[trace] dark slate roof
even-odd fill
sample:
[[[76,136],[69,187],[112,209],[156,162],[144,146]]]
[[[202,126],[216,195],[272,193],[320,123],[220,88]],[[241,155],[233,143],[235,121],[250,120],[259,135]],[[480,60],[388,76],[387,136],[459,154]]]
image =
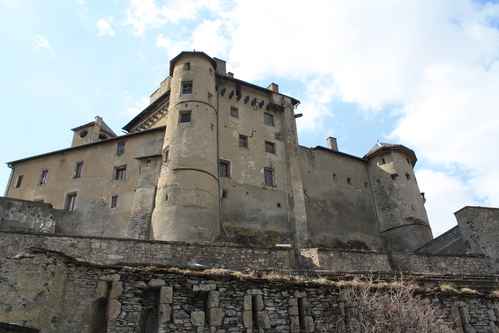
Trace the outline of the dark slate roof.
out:
[[[407,154],[410,159],[413,166],[416,164],[417,159],[415,154],[414,151],[400,144],[383,143],[378,141],[377,142],[369,151],[369,152],[363,157],[368,159],[388,151],[391,150],[400,150]]]

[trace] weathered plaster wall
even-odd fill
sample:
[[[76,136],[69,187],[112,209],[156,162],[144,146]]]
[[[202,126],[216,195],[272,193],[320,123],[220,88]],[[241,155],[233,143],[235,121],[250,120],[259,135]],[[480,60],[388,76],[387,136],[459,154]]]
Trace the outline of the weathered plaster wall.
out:
[[[230,162],[230,177],[221,177],[221,209],[222,219],[229,234],[238,242],[249,244],[259,244],[272,245],[280,243],[294,243],[294,228],[290,203],[293,194],[289,171],[289,165],[286,160],[289,155],[289,146],[297,146],[293,130],[287,131],[286,117],[293,118],[293,108],[278,111],[271,108],[267,110],[264,106],[270,102],[271,91],[262,91],[228,81],[223,81],[224,95],[220,97],[219,111],[220,127],[220,159]],[[274,186],[264,184],[264,167],[273,170],[275,179]],[[273,115],[273,126],[267,125],[264,120],[265,113]],[[266,152],[265,142],[274,143],[275,153]],[[239,142],[240,135],[246,136],[247,147],[240,147]],[[237,109],[237,117],[231,115],[231,109]],[[236,97],[238,91],[241,98]],[[256,103],[251,105],[256,98]]]
[[[152,131],[126,137],[116,140],[102,141],[92,144],[78,147],[19,162],[13,164],[14,170],[13,180],[8,190],[8,196],[26,200],[42,200],[46,203],[50,203],[56,209],[65,209],[67,204],[67,195],[71,193],[76,194],[76,210],[79,220],[77,224],[64,223],[60,221],[56,228],[59,232],[86,235],[126,236],[128,224],[132,213],[132,209],[137,187],[155,186],[160,164],[154,162],[154,158],[142,158],[150,156],[160,155],[163,136],[162,128]],[[116,167],[126,166],[126,179],[115,179]],[[45,184],[39,185],[42,170],[48,170],[48,176]],[[83,162],[83,170],[80,177],[75,177],[76,164]],[[122,155],[117,153],[117,144],[125,142],[125,151]],[[110,204],[112,196],[118,196],[117,207],[112,208]],[[23,180],[20,187],[16,188],[16,180],[19,175],[23,175]],[[144,174],[148,175],[149,182],[143,180]]]
[[[378,227],[375,218],[372,194],[366,169],[366,162],[357,158],[340,153],[325,149],[312,149],[300,147],[299,153],[305,198],[309,237],[312,246],[320,246],[336,248],[382,250]]]
[[[310,282],[292,282],[282,279],[242,278],[198,272],[178,272],[152,268],[114,267],[105,267],[74,261],[59,255],[48,253],[27,254],[2,261],[0,292],[3,296],[0,300],[0,321],[15,323],[38,329],[43,332],[202,332],[206,330],[214,332],[318,332],[325,331],[323,325],[326,320],[333,323],[348,321],[353,310],[347,307],[341,287]],[[498,332],[498,307],[497,300],[481,294],[446,293],[435,291],[426,294],[427,301],[442,309],[441,320],[453,325],[458,332]]]
[[[389,251],[413,251],[432,240],[432,233],[429,224],[422,196],[418,186],[409,156],[402,150],[392,149],[388,153],[376,156],[370,159],[368,166],[371,180],[373,186],[376,208],[385,249]]]

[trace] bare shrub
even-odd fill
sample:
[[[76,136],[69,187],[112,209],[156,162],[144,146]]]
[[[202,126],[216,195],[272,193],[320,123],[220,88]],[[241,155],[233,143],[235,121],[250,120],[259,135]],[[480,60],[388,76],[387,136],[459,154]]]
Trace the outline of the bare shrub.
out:
[[[388,283],[377,284],[371,280],[343,289],[342,296],[344,303],[344,312],[341,317],[335,319],[331,316],[327,316],[317,325],[325,332],[347,332],[372,333],[376,332],[391,333],[446,333],[455,332],[450,325],[440,320],[441,312],[438,306],[416,294],[417,285],[402,280],[387,284]]]

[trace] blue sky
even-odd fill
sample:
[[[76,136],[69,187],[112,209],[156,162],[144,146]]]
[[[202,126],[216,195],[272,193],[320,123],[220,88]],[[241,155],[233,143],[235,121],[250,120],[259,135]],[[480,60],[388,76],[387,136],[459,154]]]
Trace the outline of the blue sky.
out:
[[[379,140],[383,142],[400,143],[414,149],[419,159],[416,169],[420,190],[426,193],[426,206],[435,235],[439,234],[456,224],[452,213],[465,205],[499,206],[499,154],[495,152],[499,137],[499,5],[497,1],[447,0],[392,1],[328,0],[301,1],[225,0],[126,0],[104,1],[75,0],[71,1],[0,0],[0,79],[2,126],[0,133],[0,160],[6,162],[68,147],[72,138],[71,128],[90,122],[97,115],[102,116],[116,133],[136,114],[146,106],[150,95],[168,74],[169,60],[183,50],[198,50],[227,61],[227,67],[236,77],[265,87],[272,82],[278,83],[281,91],[302,101],[297,111],[305,115],[297,120],[301,145],[311,147],[324,144],[328,136],[337,137],[340,150],[361,157]],[[0,189],[5,189],[11,170],[0,166]]]

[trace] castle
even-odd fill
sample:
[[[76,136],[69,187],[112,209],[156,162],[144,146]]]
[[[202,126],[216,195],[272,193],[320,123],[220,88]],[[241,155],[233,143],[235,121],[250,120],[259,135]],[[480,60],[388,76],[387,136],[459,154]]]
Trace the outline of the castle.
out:
[[[241,331],[285,331],[314,330],[313,316],[302,296],[296,296],[288,306],[301,306],[298,314],[276,315],[279,320],[268,317],[273,306],[256,305],[266,294],[258,288],[235,284],[245,308],[239,316],[222,307],[219,299],[232,283],[222,281],[223,288],[206,280],[194,282],[176,277],[169,280],[162,272],[149,273],[148,284],[141,287],[137,275],[123,273],[123,265],[164,265],[182,268],[192,261],[211,268],[286,270],[324,271],[328,274],[370,272],[393,274],[401,271],[426,275],[453,275],[468,286],[472,275],[486,289],[491,289],[499,271],[499,209],[466,206],[456,214],[458,225],[437,238],[433,237],[413,168],[417,160],[415,153],[403,145],[377,142],[363,158],[340,152],[335,138],[327,137],[327,147],[306,148],[298,145],[296,126],[298,100],[282,94],[274,82],[265,88],[237,79],[226,68],[225,62],[201,52],[183,52],[170,61],[170,75],[151,96],[150,105],[123,127],[127,134],[119,136],[98,116],[93,122],[74,128],[72,147],[7,163],[12,171],[5,198],[0,198],[0,233],[6,280],[19,278],[22,265],[49,266],[53,274],[44,281],[55,286],[56,280],[61,279],[72,285],[54,287],[60,295],[67,294],[55,308],[54,292],[36,286],[45,298],[44,308],[59,320],[71,318],[71,324],[43,321],[33,310],[24,310],[40,301],[15,301],[24,291],[10,292],[1,305],[10,310],[0,314],[0,321],[19,322],[21,317],[32,318],[24,321],[29,326],[55,332],[83,325],[88,332],[115,331],[139,331],[144,332],[187,331],[200,332],[209,326],[212,332],[238,326]],[[202,306],[191,300],[176,285],[189,284]],[[127,304],[124,288],[126,280],[137,299]],[[132,303],[144,310],[136,319],[125,308]],[[192,307],[181,319],[174,302]],[[490,317],[484,332],[497,330],[497,319]],[[89,262],[86,276],[75,259]],[[65,302],[76,302],[71,311],[58,308]],[[473,323],[458,316],[464,330]],[[75,309],[86,311],[87,315],[78,317]],[[467,307],[459,303],[452,312]],[[277,286],[266,286],[267,290],[278,290]],[[294,295],[304,295],[298,287]],[[78,294],[74,288],[85,290]]]

